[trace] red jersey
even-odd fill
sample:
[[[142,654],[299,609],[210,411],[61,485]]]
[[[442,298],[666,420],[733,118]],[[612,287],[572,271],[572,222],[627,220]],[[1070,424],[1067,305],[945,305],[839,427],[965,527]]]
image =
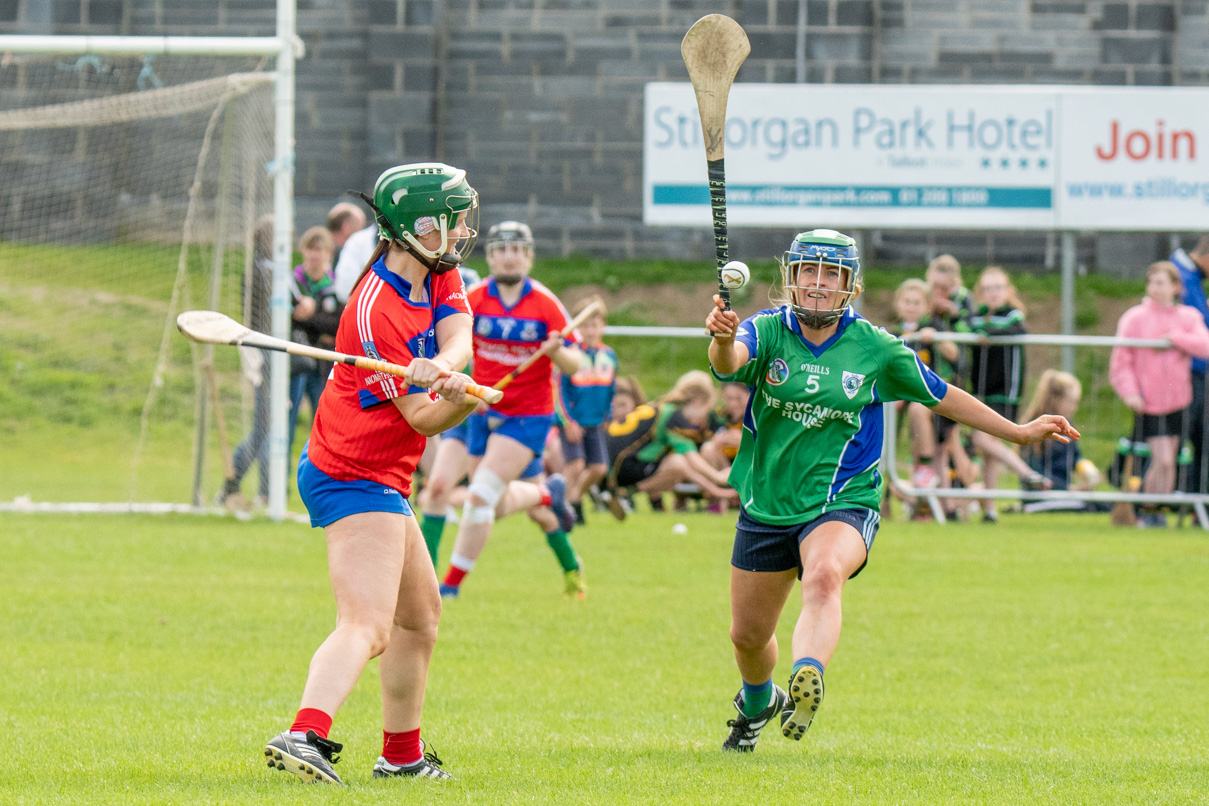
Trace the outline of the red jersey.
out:
[[[308,453],[311,462],[324,473],[339,480],[371,480],[393,488],[406,496],[410,495],[411,477],[424,449],[426,438],[411,427],[391,399],[408,394],[428,392],[423,387],[406,387],[403,379],[337,362],[321,396],[315,416]],[[335,345],[336,351],[406,365],[415,357],[432,358],[437,352],[435,324],[449,315],[470,313],[463,283],[457,271],[425,277],[428,302],[410,302],[411,284],[387,269],[380,258],[355,289],[340,320]]]
[[[473,379],[481,385],[492,386],[507,375],[537,350],[553,330],[563,331],[570,317],[558,298],[540,282],[526,277],[519,300],[510,308],[502,303],[494,277],[470,287],[467,293],[474,318],[473,357]],[[522,373],[508,386],[500,403],[491,407],[495,413],[514,416],[547,415],[554,413],[553,384],[553,361],[544,356]],[[576,334],[565,334],[564,344],[571,345],[578,341]]]

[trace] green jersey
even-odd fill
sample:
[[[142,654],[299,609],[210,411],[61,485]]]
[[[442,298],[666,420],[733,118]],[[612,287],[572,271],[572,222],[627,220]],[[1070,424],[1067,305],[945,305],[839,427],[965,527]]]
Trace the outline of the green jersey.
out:
[[[715,375],[721,380],[743,382],[752,390],[738,453],[729,476],[747,513],[757,521],[775,525],[804,524],[831,510],[862,507],[877,510],[881,501],[883,480],[878,470],[883,444],[883,402],[909,399],[933,407],[946,395],[948,385],[899,339],[849,310],[840,320],[837,332],[820,346],[805,341],[797,317],[785,306],[760,312],[741,323],[736,339],[747,346],[751,359],[732,376]]]

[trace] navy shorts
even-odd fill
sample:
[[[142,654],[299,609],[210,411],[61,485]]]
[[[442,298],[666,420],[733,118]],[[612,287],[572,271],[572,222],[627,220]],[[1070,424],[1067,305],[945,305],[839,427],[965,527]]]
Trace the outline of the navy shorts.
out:
[[[350,515],[366,512],[388,512],[412,516],[412,510],[407,499],[397,490],[370,480],[343,481],[332,478],[311,463],[308,456],[309,441],[303,448],[297,472],[297,482],[299,493],[310,515],[312,527],[321,528]]]
[[[489,435],[495,433],[512,438],[531,450],[538,458],[542,455],[550,428],[554,422],[554,415],[507,416],[489,412],[485,414],[476,412],[467,418],[468,438],[466,445],[471,456],[479,457],[484,456]]]
[[[560,423],[559,432],[565,463],[583,459],[587,465],[600,464],[608,465],[604,426],[599,424],[594,426],[581,426],[583,433],[582,441],[577,443],[569,442]]]
[[[861,536],[866,548],[866,560],[850,577],[855,577],[864,568],[880,522],[878,512],[865,508],[832,510],[805,524],[785,525],[765,524],[752,518],[741,507],[736,529],[736,534],[732,556],[732,566],[741,570],[757,572],[778,572],[796,568],[800,580],[802,573],[800,544],[815,528],[829,521],[839,521],[853,526]]]

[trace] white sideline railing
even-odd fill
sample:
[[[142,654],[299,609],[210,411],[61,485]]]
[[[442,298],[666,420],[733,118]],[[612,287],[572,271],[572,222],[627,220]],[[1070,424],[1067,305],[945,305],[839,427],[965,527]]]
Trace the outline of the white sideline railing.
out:
[[[1033,491],[1021,489],[985,489],[916,487],[897,474],[897,413],[894,402],[883,404],[884,421],[884,442],[880,470],[895,489],[907,496],[926,499],[936,521],[944,525],[946,519],[940,499],[1011,499],[1035,501],[1114,502],[1166,504],[1192,508],[1202,529],[1209,530],[1209,493],[1193,493],[1178,491],[1167,494],[1135,493],[1120,491]],[[1172,343],[1165,339],[1124,339],[1111,336],[1086,336],[1031,334],[1011,336],[985,337],[973,333],[937,332],[931,342],[1003,345],[1015,344],[1055,346],[1126,347],[1172,348]],[[909,334],[903,341],[919,341],[918,334]]]

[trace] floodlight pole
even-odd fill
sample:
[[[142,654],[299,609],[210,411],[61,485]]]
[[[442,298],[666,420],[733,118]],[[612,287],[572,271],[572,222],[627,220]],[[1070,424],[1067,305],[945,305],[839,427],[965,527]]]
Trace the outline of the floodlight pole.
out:
[[[295,54],[296,30],[296,0],[277,0],[277,37],[279,48],[277,56],[275,92],[274,207],[273,271],[271,305],[271,327],[273,336],[289,340],[291,314],[289,290],[293,239]],[[268,516],[278,521],[285,518],[288,453],[288,435],[289,363],[286,353],[273,352],[270,359],[269,485]]]
[[[1061,327],[1063,336],[1073,336],[1075,332],[1075,279],[1077,272],[1077,253],[1075,232],[1063,231],[1061,239],[1061,270],[1062,274],[1061,287]],[[1074,345],[1063,345],[1061,354],[1062,371],[1074,374]]]

